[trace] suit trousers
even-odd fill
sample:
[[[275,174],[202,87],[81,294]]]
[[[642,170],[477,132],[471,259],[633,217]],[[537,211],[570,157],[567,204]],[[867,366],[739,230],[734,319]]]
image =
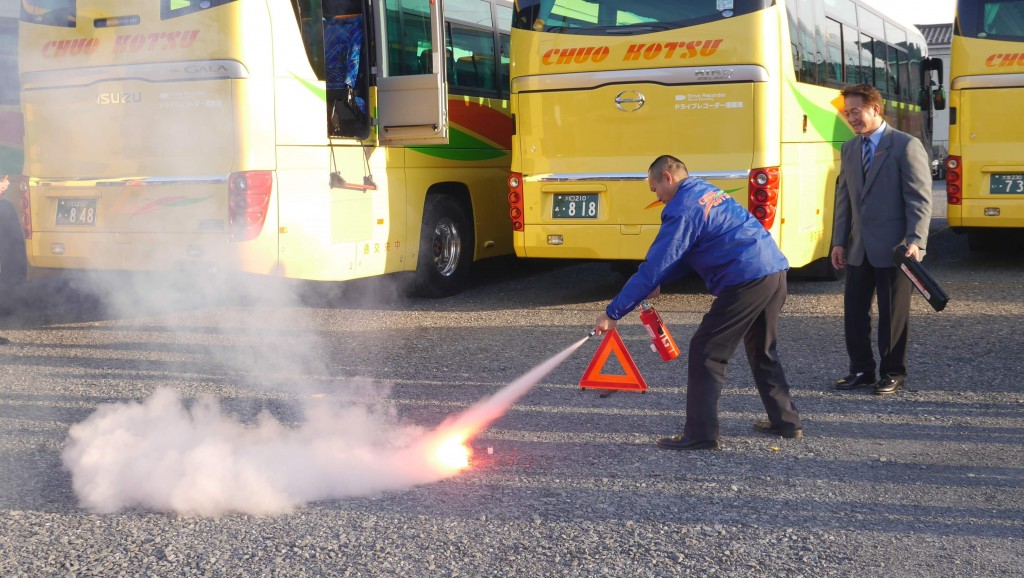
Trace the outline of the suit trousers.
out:
[[[908,278],[895,267],[872,267],[866,259],[861,266],[848,265],[844,301],[844,320],[846,345],[850,360],[849,373],[875,374],[875,364],[871,343],[871,306],[873,298],[877,294],[878,316],[877,338],[879,355],[879,376],[905,376],[912,286]]]
[[[691,340],[689,347],[685,435],[696,440],[718,440],[720,435],[719,418],[719,403],[726,376],[726,365],[742,339],[756,387],[772,424],[784,428],[801,428],[799,414],[790,397],[789,388],[777,351],[777,329],[780,313],[787,296],[786,272],[782,271],[739,285],[727,287],[714,301]]]

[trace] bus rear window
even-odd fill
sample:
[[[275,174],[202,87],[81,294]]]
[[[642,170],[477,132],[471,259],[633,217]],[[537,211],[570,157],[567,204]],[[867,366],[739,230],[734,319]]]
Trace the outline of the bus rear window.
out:
[[[773,4],[772,0],[660,0],[517,0],[513,23],[514,28],[538,31],[595,35],[608,34],[620,35],[633,33],[641,34],[696,25],[750,13],[767,8]]]
[[[43,25],[75,28],[77,19],[77,0],[21,0],[21,21]]]
[[[960,3],[958,13],[959,34],[963,36],[997,40],[1024,41],[1024,0],[1006,0],[999,1]]]
[[[161,19],[165,20],[190,14],[232,2],[236,0],[161,0]]]

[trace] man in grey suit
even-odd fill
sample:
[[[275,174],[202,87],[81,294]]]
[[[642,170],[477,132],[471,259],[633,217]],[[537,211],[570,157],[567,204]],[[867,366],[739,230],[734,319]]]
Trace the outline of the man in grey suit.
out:
[[[842,390],[871,387],[877,395],[893,394],[902,388],[906,377],[906,358],[912,286],[906,276],[900,273],[893,259],[893,248],[904,243],[907,256],[920,261],[924,256],[931,215],[931,178],[928,154],[919,139],[891,127],[883,119],[884,102],[878,90],[871,85],[860,84],[843,88],[844,113],[857,136],[843,144],[841,155],[841,169],[837,185],[831,260],[836,269],[847,268],[844,307],[845,339],[850,360],[849,374],[835,382],[835,388]],[[871,324],[870,308],[875,295],[878,303],[878,382],[870,338]]]

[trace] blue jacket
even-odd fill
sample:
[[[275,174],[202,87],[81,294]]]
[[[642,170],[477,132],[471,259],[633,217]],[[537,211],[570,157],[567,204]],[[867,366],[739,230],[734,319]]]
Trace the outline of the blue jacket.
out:
[[[691,270],[697,272],[704,280],[710,292],[717,297],[727,287],[751,281],[789,268],[788,262],[770,235],[756,219],[729,195],[708,182],[689,177],[681,182],[674,197],[663,209],[661,226],[648,252],[645,260],[605,310],[609,318],[617,320],[629,313],[658,286],[681,277]]]

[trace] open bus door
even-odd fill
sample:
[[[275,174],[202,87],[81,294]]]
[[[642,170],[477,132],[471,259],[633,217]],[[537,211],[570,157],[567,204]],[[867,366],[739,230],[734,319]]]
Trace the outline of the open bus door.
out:
[[[374,4],[377,45],[377,92],[379,123],[378,137],[381,145],[401,145],[448,144],[448,121],[443,24],[440,0],[378,0]]]

